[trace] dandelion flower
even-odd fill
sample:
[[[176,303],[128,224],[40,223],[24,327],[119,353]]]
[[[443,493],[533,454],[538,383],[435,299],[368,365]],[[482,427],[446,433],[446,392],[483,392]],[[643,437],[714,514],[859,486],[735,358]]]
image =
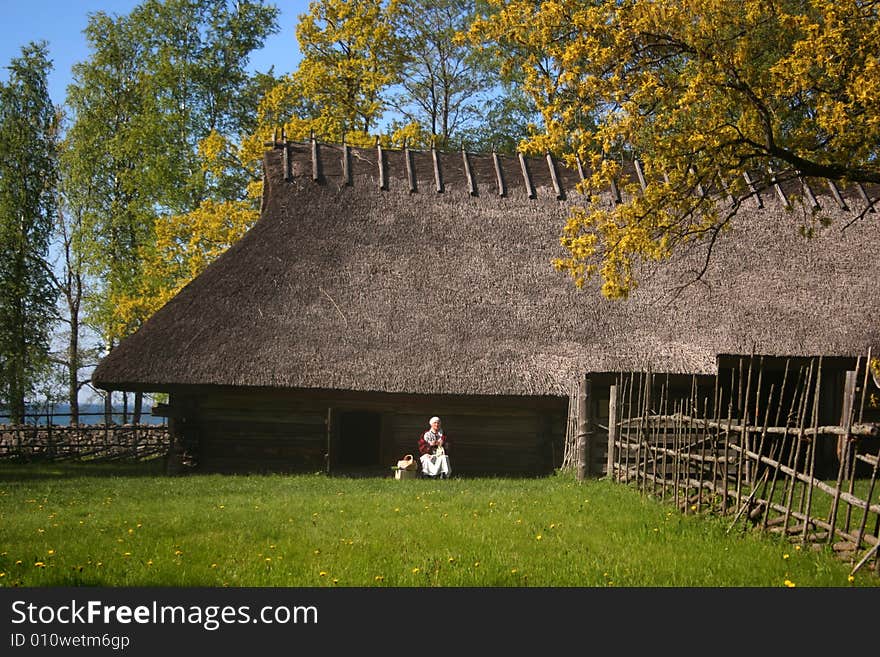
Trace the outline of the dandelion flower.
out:
[[[47,553],[49,555],[54,555],[55,551],[54,549],[49,549]]]
[[[794,549],[797,551],[800,551],[801,550],[801,546],[800,545],[796,545]]]
[[[130,552],[127,552],[123,553],[124,558],[125,557],[127,557],[131,556],[131,554]]]
[[[418,574],[420,572],[420,568],[416,567],[414,567],[411,572],[414,574]]]
[[[518,571],[518,569],[516,568],[512,568],[510,572],[513,574],[517,573]]]
[[[5,577],[6,573],[4,572],[0,572],[0,578]]]
[[[382,575],[376,575],[374,578],[375,581],[384,581],[384,576]]]
[[[542,540],[542,536],[543,535],[540,534],[536,535],[536,540]]]
[[[319,555],[320,554],[320,550],[319,549],[315,549],[314,552],[315,555]]]
[[[146,562],[147,567],[148,566],[152,566],[153,565],[153,561],[151,559]]]
[[[448,559],[449,564],[450,563],[453,563],[455,561],[455,557],[451,557],[451,555]]]
[[[478,561],[474,563],[474,567],[478,567],[480,566],[480,562]]]
[[[38,568],[43,568],[45,567],[45,563],[41,561],[38,561],[34,563],[34,566]]]
[[[789,559],[790,557],[791,556],[787,553],[786,553],[781,557],[784,559]]]
[[[337,584],[339,580],[337,578],[333,578],[332,581],[333,584]]]
[[[849,575],[848,577],[848,581],[851,583],[854,582],[854,578],[855,579],[853,575]]]
[[[690,509],[694,511],[698,508],[697,507],[694,503],[694,505],[691,505]]]
[[[271,557],[266,557],[265,560],[267,563],[272,561]]]
[[[325,571],[320,571],[319,574],[320,577],[326,577],[328,573]]]
[[[20,565],[22,564],[22,560],[16,560],[15,565]]]
[[[787,579],[784,582],[785,586],[789,588],[793,588],[797,585],[795,583]]]

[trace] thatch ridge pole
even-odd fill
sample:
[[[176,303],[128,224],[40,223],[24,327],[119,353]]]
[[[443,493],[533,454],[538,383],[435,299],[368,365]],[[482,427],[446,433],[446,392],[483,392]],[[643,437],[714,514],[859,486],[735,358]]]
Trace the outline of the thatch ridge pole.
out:
[[[583,164],[581,160],[579,155],[576,155],[576,163],[579,176],[581,182],[585,182],[586,176],[583,168]]]
[[[643,191],[646,191],[647,185],[643,170],[640,162],[637,158],[633,158],[633,163],[638,180]]]
[[[536,198],[535,190],[533,185],[525,158],[522,152],[517,153],[521,169],[528,198],[532,199]]]
[[[468,193],[472,196],[477,196],[477,191],[476,186],[468,154],[462,146],[462,160],[468,187]]]
[[[312,170],[312,177],[313,181],[318,182],[320,179],[320,170],[319,149],[318,142],[313,135],[311,138],[311,148]]]
[[[821,206],[807,179],[803,175],[799,175],[799,177],[804,193],[811,205],[811,209],[815,211],[821,210]]]
[[[743,171],[743,176],[745,180],[750,191],[750,195],[754,196],[756,200],[757,207],[761,209],[764,207],[763,201],[759,193],[756,189],[748,171]]]
[[[874,207],[874,201],[870,199],[862,183],[857,181],[856,186],[858,191],[861,198],[867,205],[866,211],[871,213],[875,213],[876,211]]]
[[[506,186],[499,158],[497,152],[493,149],[492,155],[496,176],[498,192],[499,197],[503,197],[506,196]]]
[[[613,178],[610,182],[611,190],[613,198],[615,204],[622,204],[622,197],[620,191],[616,182]]]
[[[592,405],[591,394],[591,382],[589,374],[585,373],[579,381],[577,405],[578,411],[577,456],[577,480],[582,481],[590,475],[590,438],[591,426],[590,409]]]
[[[414,169],[411,150],[408,147],[404,141],[404,154],[406,171],[409,188],[409,192],[413,193],[417,192],[417,182]]]
[[[351,162],[351,151],[349,146],[347,143],[343,143],[343,152],[342,163],[344,184],[349,186],[353,185]]]
[[[382,147],[377,137],[376,143],[377,155],[377,160],[379,175],[379,186],[380,190],[387,190],[387,173],[385,165],[384,154]]]
[[[444,186],[438,153],[434,145],[432,143],[431,151],[434,170],[435,188],[437,193],[442,193],[444,190]]]
[[[832,195],[842,210],[846,211],[850,210],[847,204],[843,198],[834,180],[828,178],[827,182],[830,192],[831,190]]]
[[[768,171],[771,176],[771,183],[773,186],[784,207],[788,208],[791,207],[789,200],[782,189],[778,181],[777,175],[775,171],[772,167],[768,167]]]
[[[546,155],[546,159],[556,195],[557,200],[565,200],[565,193],[560,182],[555,162],[549,151]]]
[[[611,386],[609,390],[609,415],[607,456],[606,467],[606,476],[614,480],[615,444],[617,437],[617,409],[618,383]]]

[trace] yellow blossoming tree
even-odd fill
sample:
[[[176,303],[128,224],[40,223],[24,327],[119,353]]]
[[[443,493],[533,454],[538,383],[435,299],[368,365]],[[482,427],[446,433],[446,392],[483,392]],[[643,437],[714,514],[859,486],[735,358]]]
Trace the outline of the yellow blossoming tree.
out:
[[[638,259],[662,260],[684,244],[704,239],[708,245],[733,219],[748,188],[744,174],[771,171],[823,177],[842,182],[880,182],[878,147],[880,143],[880,23],[877,2],[862,0],[740,0],[565,0],[542,2],[489,0],[490,16],[472,26],[471,39],[496,52],[510,71],[521,70],[525,89],[543,113],[544,130],[525,139],[523,147],[536,152],[554,151],[590,166],[586,189],[605,189],[621,175],[621,159],[635,157],[642,164],[646,187],[634,182],[614,208],[592,203],[573,212],[561,238],[569,254],[555,264],[570,273],[579,286],[592,276],[601,277],[605,296],[623,298],[638,284],[632,267]]]

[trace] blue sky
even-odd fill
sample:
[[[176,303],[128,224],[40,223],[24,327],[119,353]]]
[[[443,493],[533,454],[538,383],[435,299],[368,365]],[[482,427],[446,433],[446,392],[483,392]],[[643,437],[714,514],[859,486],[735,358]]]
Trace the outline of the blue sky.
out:
[[[101,11],[111,14],[128,14],[141,0],[0,0],[0,79],[6,80],[6,68],[11,59],[20,55],[21,47],[32,41],[46,40],[49,45],[49,53],[55,67],[49,77],[50,96],[55,104],[63,104],[67,85],[71,82],[70,71],[73,65],[88,58],[89,52],[83,33],[90,13]],[[273,4],[280,9],[279,23],[280,31],[268,39],[263,49],[251,56],[251,70],[265,71],[274,65],[277,74],[293,71],[300,59],[295,35],[297,16],[308,11],[308,0],[266,0],[265,4]]]

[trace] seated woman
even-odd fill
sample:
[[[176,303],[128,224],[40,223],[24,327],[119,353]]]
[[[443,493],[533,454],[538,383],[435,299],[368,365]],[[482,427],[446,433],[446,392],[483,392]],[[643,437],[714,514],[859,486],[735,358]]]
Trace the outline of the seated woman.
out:
[[[427,477],[446,479],[451,475],[451,468],[448,454],[449,446],[449,439],[440,425],[440,418],[435,416],[429,420],[430,429],[423,434],[418,443],[422,474]]]

